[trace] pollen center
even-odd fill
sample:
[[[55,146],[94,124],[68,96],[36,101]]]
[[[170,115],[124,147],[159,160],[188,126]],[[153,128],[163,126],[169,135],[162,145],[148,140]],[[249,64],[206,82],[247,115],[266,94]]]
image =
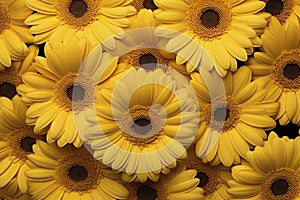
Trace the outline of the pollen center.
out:
[[[76,165],[72,166],[68,171],[68,175],[73,181],[78,182],[76,181],[81,181],[86,180],[86,179],[88,176],[88,172],[84,166]]]
[[[9,28],[10,20],[9,15],[9,11],[6,5],[1,1],[0,2],[0,34],[2,34],[5,30]]]
[[[229,112],[231,111],[227,108],[225,107],[222,107],[215,109],[214,113],[213,116],[214,114],[214,119],[218,121],[223,121],[228,119],[230,115]]]
[[[139,63],[141,66],[143,68],[148,71],[155,70],[156,68],[157,63],[157,59],[154,55],[147,53],[149,54],[145,54],[139,57]]]
[[[87,7],[88,8],[86,3],[82,0],[73,0],[70,5],[69,10],[69,11],[73,16],[78,18],[83,16],[87,11]]]
[[[36,145],[36,139],[30,136],[25,136],[27,137],[22,138],[20,142],[20,148],[26,152],[29,153],[33,153],[33,149],[32,147],[35,143]]]
[[[300,76],[300,69],[298,65],[296,64],[287,64],[284,68],[284,76],[289,79],[294,80]]]
[[[274,195],[274,196],[283,195],[287,193],[288,192],[289,184],[287,180],[285,179],[278,179],[274,181],[270,187],[271,190]]]
[[[14,84],[8,82],[4,82],[0,84],[0,95],[8,98],[11,99],[17,94],[16,87]]]
[[[138,200],[156,200],[158,198],[157,191],[153,188],[149,186],[144,185],[140,187],[139,187],[137,191],[137,196]]]
[[[267,2],[265,7],[265,11],[269,13],[274,16],[279,15],[283,10],[284,5],[282,1],[283,0],[271,0]]]
[[[200,19],[202,24],[207,28],[215,28],[219,25],[220,21],[220,18],[219,13],[212,9],[209,9],[205,11],[201,14]]]
[[[68,98],[72,101],[80,101],[84,99],[85,92],[84,88],[83,88],[79,85],[73,85],[68,88],[67,89],[67,94]]]
[[[143,135],[143,134],[147,134],[152,128],[152,125],[150,120],[145,118],[141,118],[143,119],[136,119],[132,125],[132,127],[134,130],[136,132]]]
[[[153,1],[154,0],[144,0],[143,3],[144,8],[149,9],[151,9],[153,11],[157,9],[158,9],[158,8]]]
[[[198,187],[204,188],[209,182],[209,177],[205,172],[199,171],[196,176],[196,177],[200,179],[200,181],[198,185]]]

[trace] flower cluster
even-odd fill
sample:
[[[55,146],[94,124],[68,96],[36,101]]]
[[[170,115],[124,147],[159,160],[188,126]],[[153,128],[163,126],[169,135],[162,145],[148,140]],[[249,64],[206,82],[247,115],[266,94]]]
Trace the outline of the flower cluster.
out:
[[[78,0],[0,0],[0,199],[43,200],[208,200],[246,199],[283,200],[300,199],[300,4],[300,0]]]

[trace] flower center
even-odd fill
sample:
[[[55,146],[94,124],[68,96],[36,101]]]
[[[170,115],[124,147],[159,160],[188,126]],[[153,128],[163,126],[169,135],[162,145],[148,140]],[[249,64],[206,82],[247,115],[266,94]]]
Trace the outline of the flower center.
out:
[[[127,140],[131,141],[132,143],[141,147],[141,148],[145,147],[159,139],[161,136],[164,125],[163,121],[158,114],[154,113],[149,107],[145,107],[140,105],[135,105],[128,111],[123,118],[119,123],[119,126]]]
[[[79,85],[72,85],[66,90],[68,98],[72,101],[82,101],[84,98],[85,92],[84,88],[83,88]]]
[[[274,195],[274,196],[283,195],[287,193],[289,188],[289,184],[287,180],[285,179],[278,179],[274,181],[270,187],[271,190]]]
[[[70,26],[75,29],[83,29],[89,24],[90,24],[95,21],[96,18],[98,14],[99,1],[89,0],[60,0],[62,1],[57,1],[57,3],[56,7],[58,12],[57,15]]]
[[[282,24],[284,24],[289,16],[292,14],[294,5],[294,1],[292,0],[262,0],[267,3],[266,4],[264,10],[265,11],[276,17],[280,22]]]
[[[143,69],[144,68],[147,71],[152,71],[156,69],[157,62],[157,58],[153,55],[148,53],[148,54],[141,55],[139,58],[139,63]]]
[[[69,192],[87,192],[94,189],[98,187],[100,182],[103,177],[101,169],[100,163],[96,160],[83,148],[79,149],[74,148],[71,154],[59,160],[60,166],[56,170],[56,179],[60,185],[64,186],[65,189]]]
[[[143,118],[141,119],[136,119],[132,125],[132,127],[134,130],[136,132],[143,135],[143,134],[147,134],[152,128],[152,125],[150,120],[148,119]]]
[[[219,25],[220,21],[220,17],[218,12],[212,9],[209,9],[207,10],[202,13],[201,12],[200,19],[202,24],[207,28],[215,28]]]
[[[275,81],[276,84],[283,89],[288,90],[296,90],[300,89],[300,50],[298,49],[294,49],[283,53],[279,56],[277,58],[274,62],[273,64],[273,68],[271,76]]]
[[[220,37],[226,33],[229,28],[231,23],[232,17],[228,4],[222,1],[218,1],[212,0],[214,1],[198,1],[192,4],[188,12],[185,22],[198,37],[204,40],[212,40]]]
[[[200,183],[199,181],[198,187],[204,188],[209,182],[209,177],[205,172],[201,171],[199,171],[196,176],[196,177],[200,179]]]
[[[83,166],[77,165],[75,165],[71,167],[68,171],[68,175],[73,181],[78,182],[76,181],[81,181],[86,180],[87,176],[88,178],[88,173],[85,167]]]
[[[156,200],[158,198],[157,191],[153,188],[149,186],[146,185],[142,185],[144,186],[139,187],[137,191],[137,196],[138,200]]]
[[[289,79],[294,80],[300,76],[300,69],[298,65],[296,64],[287,64],[284,68],[284,76]]]
[[[0,96],[3,96],[8,98],[11,99],[17,94],[16,87],[21,84],[22,84],[22,79],[20,75],[10,68],[8,68],[1,72],[0,73]]]
[[[132,66],[136,68],[140,68],[140,67],[146,70],[147,71],[151,71],[155,70],[159,68],[165,71],[168,65],[169,61],[169,60],[162,55],[159,49],[151,48],[146,48],[144,49],[133,50],[122,56],[120,58],[120,63],[126,63],[130,66]]]
[[[158,8],[153,1],[154,0],[144,0],[143,3],[144,8],[151,9],[153,11],[157,9],[158,9]]]
[[[55,87],[54,100],[57,104],[59,106],[63,108],[67,111],[81,111],[85,109],[87,107],[91,106],[94,100],[94,92],[95,86],[92,80],[88,75],[84,74],[79,74],[71,73],[61,78],[63,79],[59,80]]]
[[[131,4],[134,8],[135,7],[138,12],[142,9],[151,9],[153,11],[157,9],[159,8],[155,5],[155,4],[153,0],[133,0]]]
[[[274,16],[277,15],[278,15],[283,11],[283,7],[284,5],[282,1],[283,0],[271,0],[267,2],[265,7],[265,11],[269,13]]]
[[[87,11],[87,7],[88,8],[86,3],[84,2],[86,1],[80,0],[72,0],[71,5],[70,3],[69,11],[74,17],[79,18],[83,16]]]
[[[238,102],[235,101],[234,98],[230,97],[219,96],[212,100],[212,103],[206,106],[203,111],[204,113],[203,117],[206,124],[215,130],[219,131],[219,132],[231,130],[233,128],[234,128],[240,117],[240,109],[238,106]]]
[[[38,135],[33,133],[32,127],[23,127],[25,128],[21,128],[14,130],[8,134],[5,140],[9,142],[10,147],[12,150],[12,154],[18,158],[24,161],[27,160],[27,155],[33,153],[33,146],[36,142],[36,140],[40,140],[45,141],[45,136],[43,135]]]
[[[9,29],[10,20],[9,15],[9,11],[6,5],[1,1],[0,2],[0,34],[1,34],[7,29]]]
[[[32,147],[35,143],[36,145],[36,138],[34,138],[30,136],[25,136],[25,137],[21,139],[20,144],[20,148],[26,152],[29,153],[33,153],[33,149]]]
[[[8,98],[11,99],[17,94],[16,87],[15,85],[8,82],[4,82],[0,84],[0,95]]]
[[[287,168],[283,168],[279,169],[276,169],[266,174],[265,178],[262,183],[260,187],[259,196],[260,194],[260,199],[264,200],[275,199],[273,200],[291,199],[295,199],[298,195],[300,191],[299,185],[300,181],[300,177],[296,173],[294,170]]]

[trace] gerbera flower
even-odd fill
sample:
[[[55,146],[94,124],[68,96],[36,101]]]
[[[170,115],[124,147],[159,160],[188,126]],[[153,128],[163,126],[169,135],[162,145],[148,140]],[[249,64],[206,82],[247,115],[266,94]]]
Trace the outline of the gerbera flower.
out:
[[[235,166],[232,169],[233,180],[228,181],[231,188],[227,190],[234,198],[239,199],[284,200],[300,199],[300,175],[299,171],[300,167],[300,155],[298,154],[299,150],[300,142],[299,138],[295,140],[289,139],[287,137],[279,138],[273,131],[269,136],[268,140],[263,147],[256,147],[254,151],[247,153],[247,160],[250,162],[241,165]]]
[[[226,192],[229,187],[227,183],[228,180],[232,179],[231,174],[231,168],[226,167],[221,164],[217,166],[212,166],[208,164],[204,164],[195,154],[195,147],[193,144],[188,150],[188,159],[182,163],[185,165],[187,169],[192,169],[197,170],[197,173],[196,178],[199,178],[200,182],[197,186],[198,187],[202,188],[204,192],[203,194],[205,199],[229,199],[230,195]]]
[[[182,170],[178,173],[171,173],[160,178],[158,182],[154,182],[148,181],[145,183],[131,183],[124,186],[129,190],[129,196],[126,200],[186,200],[199,200],[203,199],[203,190],[197,187],[199,180],[196,176],[197,172],[196,170]]]
[[[45,42],[53,34],[57,32],[56,36],[61,34],[63,35],[66,30],[71,30],[75,31],[77,35],[85,35],[94,46],[101,42],[108,48],[114,48],[115,45],[113,36],[122,36],[117,34],[122,33],[122,28],[128,27],[130,23],[127,17],[136,13],[134,7],[129,5],[132,0],[126,0],[122,1],[116,0],[52,0],[45,1],[33,0],[26,0],[26,5],[36,12],[27,18],[25,22],[26,24],[31,25],[30,32],[35,35],[34,42],[39,44]]]
[[[57,141],[59,146],[63,146],[68,143],[72,143],[77,147],[81,146],[82,142],[78,134],[75,126],[74,115],[80,115],[81,111],[91,108],[94,100],[94,90],[96,85],[104,82],[109,77],[118,73],[119,71],[116,67],[118,59],[104,52],[99,44],[91,53],[89,58],[87,55],[89,52],[83,42],[77,38],[75,34],[70,34],[73,32],[68,32],[63,42],[52,40],[45,47],[45,52],[46,58],[40,57],[36,57],[33,67],[39,72],[37,73],[29,72],[24,74],[22,78],[25,84],[19,85],[16,90],[22,95],[22,100],[30,106],[26,114],[26,122],[30,125],[34,125],[34,132],[38,134],[43,134],[47,133],[47,141],[52,142]],[[84,59],[86,59],[82,66]]]
[[[294,21],[298,21],[298,19],[300,16],[300,0],[262,0],[267,3],[264,9],[264,10],[277,18],[281,24],[285,24],[287,20],[290,21],[290,20]]]
[[[32,153],[32,146],[38,139],[43,140],[44,138],[40,136],[33,133],[33,127],[28,127],[25,122],[25,115],[27,107],[21,100],[19,96],[16,96],[11,100],[5,97],[0,98],[0,164],[0,188],[6,186],[12,188],[10,196],[16,196],[12,193],[16,193],[18,189],[25,193],[28,188],[27,181],[24,172],[29,168],[26,163],[28,154]]]
[[[28,53],[28,49],[25,44],[25,42],[32,42],[32,36],[29,32],[29,26],[26,26],[24,23],[25,18],[29,16],[32,12],[29,8],[27,8],[25,4],[25,0],[16,0],[12,1],[6,0],[1,0],[0,3],[0,47],[1,51],[0,60],[0,71],[2,71],[5,67],[9,67],[11,64],[11,60],[16,60],[18,61],[24,58]]]
[[[91,154],[83,147],[77,149],[70,145],[60,148],[55,143],[49,144],[39,141],[33,147],[34,154],[28,156],[29,160],[34,164],[30,166],[30,169],[26,173],[29,180],[29,193],[32,194],[33,199],[54,199],[59,200],[82,199],[126,199],[128,192],[125,187],[110,178],[116,179],[120,176],[93,158]]]
[[[249,60],[249,66],[252,70],[255,78],[263,77],[260,79],[266,82],[268,94],[275,101],[280,102],[280,108],[277,116],[276,117],[281,125],[286,125],[291,121],[292,123],[300,125],[299,103],[300,101],[300,36],[299,23],[295,24],[294,22],[288,22],[284,25],[281,25],[275,17],[272,17],[268,28],[262,36],[263,43],[262,52],[256,52],[254,55],[254,59]]]
[[[29,52],[27,56],[21,61],[13,61],[10,66],[2,71],[0,71],[0,96],[3,96],[8,98],[11,99],[16,95],[17,95],[16,87],[24,82],[22,82],[22,77],[21,77],[25,72],[34,71],[35,71],[32,67],[32,63],[35,56],[37,56],[38,52],[38,47],[34,45],[32,45],[28,48]]]
[[[97,92],[95,113],[89,114],[87,120],[91,123],[90,127],[84,133],[94,153],[94,157],[116,170],[124,171],[123,178],[126,182],[137,181],[146,182],[149,177],[153,181],[157,181],[161,172],[167,174],[171,169],[176,167],[177,160],[182,160],[187,157],[186,148],[193,142],[195,133],[199,122],[197,109],[197,103],[193,95],[193,91],[188,88],[179,88],[177,84],[170,75],[166,75],[162,70],[158,70],[147,72],[143,69],[132,69],[125,72],[123,77],[119,79],[113,88],[107,89],[100,89]]]
[[[253,47],[261,46],[261,42],[253,28],[261,28],[265,27],[267,23],[265,19],[257,13],[264,8],[265,3],[258,0],[246,0],[238,1],[216,0],[209,1],[195,0],[188,1],[182,0],[172,1],[174,0],[154,0],[160,9],[154,11],[155,18],[161,23],[155,34],[173,39],[168,42],[166,50],[177,53],[177,63],[180,64],[187,62],[187,71],[192,72],[199,66],[203,52],[203,48],[213,60],[216,65],[206,66],[210,71],[213,66],[222,77],[226,76],[227,70],[236,71],[237,67],[236,59],[243,61],[247,61],[247,54],[253,53]]]
[[[220,161],[227,167],[240,163],[240,157],[245,158],[250,146],[262,146],[267,136],[264,130],[275,128],[276,122],[270,117],[277,114],[278,108],[278,103],[272,102],[267,95],[266,91],[262,82],[256,81],[251,82],[252,75],[250,69],[246,67],[242,67],[235,73],[229,72],[224,79],[220,83],[216,82],[216,75],[210,73],[203,69],[200,74],[196,73],[192,74],[192,78],[191,83],[197,95],[201,112],[200,115],[200,124],[197,138],[199,138],[197,142],[196,151],[197,156],[204,157],[203,162],[212,162],[213,165],[218,165]],[[224,94],[219,91],[223,84],[225,88]]]

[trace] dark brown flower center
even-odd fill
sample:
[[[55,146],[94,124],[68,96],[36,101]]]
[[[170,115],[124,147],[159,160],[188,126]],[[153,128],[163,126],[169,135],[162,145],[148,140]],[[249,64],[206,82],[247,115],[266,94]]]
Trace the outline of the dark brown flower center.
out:
[[[152,129],[152,125],[150,120],[148,119],[142,118],[140,119],[136,119],[132,125],[133,130],[137,133],[142,135],[146,134]]]
[[[285,179],[278,179],[274,181],[270,187],[271,190],[274,195],[274,196],[283,195],[287,193],[289,189],[289,184],[287,180]]]
[[[82,181],[86,180],[88,176],[88,172],[84,166],[79,165],[75,165],[71,167],[68,171],[68,175],[72,180],[76,182],[81,181]]]
[[[139,57],[139,63],[141,66],[143,68],[148,71],[152,71],[155,70],[158,62],[157,63],[157,59],[154,55],[150,54],[145,54]]]
[[[219,107],[221,108],[216,108],[214,112],[214,119],[218,121],[225,121],[229,118],[230,114],[230,110],[228,108],[224,107]]]
[[[24,151],[28,153],[33,153],[33,149],[32,147],[35,143],[36,145],[36,139],[30,136],[25,136],[27,137],[22,138],[20,142],[20,148]]]
[[[205,10],[205,11],[201,13],[200,18],[201,24],[207,28],[216,28],[220,23],[220,16],[218,12],[212,9],[209,9]]]
[[[14,84],[8,82],[4,82],[0,84],[0,96],[3,96],[8,98],[11,99],[17,94],[16,87]]]
[[[157,9],[158,9],[158,8],[153,1],[154,0],[144,0],[143,3],[144,8],[149,9],[151,9],[153,11]]]
[[[266,3],[265,10],[265,11],[269,13],[274,16],[279,15],[283,10],[284,5],[282,1],[283,0],[270,0]]]
[[[85,92],[84,88],[79,85],[73,85],[68,88],[67,89],[67,94],[68,98],[72,101],[81,101],[83,100],[85,96]]]
[[[198,187],[204,188],[209,182],[209,177],[205,172],[199,171],[196,176],[196,178],[199,178],[200,179],[200,183],[199,181]]]
[[[296,64],[287,64],[284,68],[284,76],[289,79],[294,80],[300,76],[300,69],[298,65]]]
[[[144,185],[140,187],[139,187],[137,191],[137,196],[138,200],[156,200],[158,198],[157,191],[153,188],[149,186]]]
[[[72,0],[72,1],[69,7],[69,11],[74,17],[79,18],[81,17],[87,12],[88,8],[87,3],[86,5],[85,1],[81,0]]]

